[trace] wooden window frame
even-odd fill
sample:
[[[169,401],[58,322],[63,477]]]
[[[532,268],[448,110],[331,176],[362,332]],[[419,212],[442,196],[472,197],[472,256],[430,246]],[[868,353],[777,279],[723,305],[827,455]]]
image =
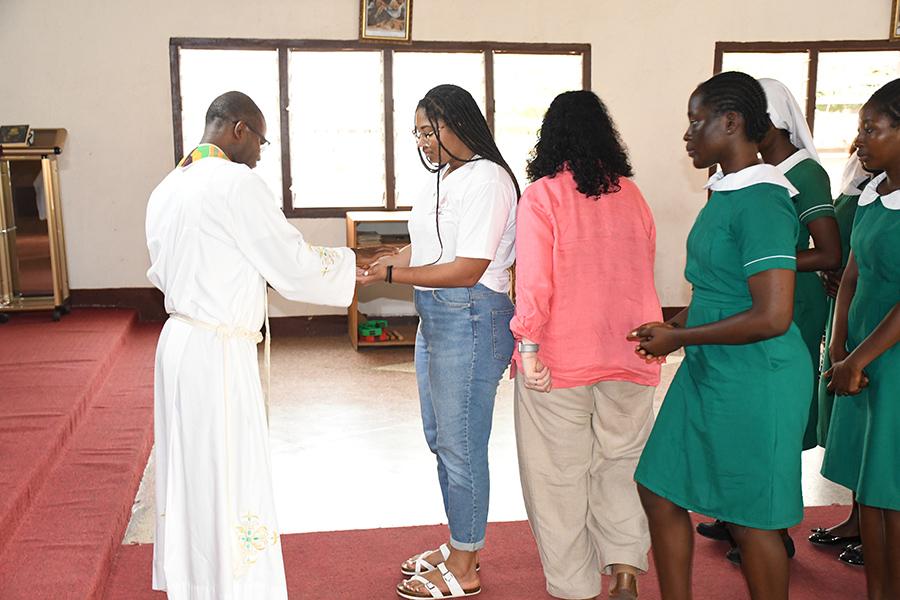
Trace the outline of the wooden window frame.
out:
[[[400,45],[388,42],[349,40],[206,38],[170,38],[169,49],[175,164],[182,159],[184,151],[182,140],[180,68],[180,49],[232,50],[274,50],[278,52],[282,166],[282,204],[285,215],[290,218],[343,218],[348,210],[384,211],[409,210],[396,207],[394,160],[393,85],[393,55],[402,52],[482,53],[484,57],[485,77],[486,119],[493,132],[495,111],[494,88],[494,55],[507,53],[522,54],[582,55],[582,85],[585,90],[591,89],[591,45],[576,43],[525,43],[418,41]],[[386,206],[358,207],[294,208],[291,193],[291,175],[288,100],[288,53],[295,50],[324,51],[381,51],[384,71],[385,198]]]
[[[782,42],[717,42],[715,46],[715,53],[713,70],[714,74],[721,73],[724,53],[793,53],[804,52],[808,53],[809,61],[807,77],[806,107],[806,116],[810,130],[814,132],[818,63],[820,52],[900,51],[900,45],[897,41],[881,40],[834,40],[830,41]]]

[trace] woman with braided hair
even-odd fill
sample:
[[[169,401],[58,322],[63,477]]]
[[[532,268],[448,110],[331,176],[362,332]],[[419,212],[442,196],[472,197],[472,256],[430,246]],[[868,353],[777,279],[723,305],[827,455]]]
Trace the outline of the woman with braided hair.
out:
[[[434,188],[425,191],[414,202],[409,223],[411,245],[401,253],[360,270],[357,277],[361,285],[377,281],[415,285],[415,304],[421,320],[414,353],[425,439],[437,459],[437,471],[450,531],[449,541],[437,549],[415,555],[400,566],[403,574],[411,578],[398,584],[397,593],[404,598],[461,597],[480,593],[477,553],[484,546],[489,494],[488,447],[496,390],[513,352],[513,337],[508,326],[514,310],[508,294],[510,286],[509,268],[515,259],[515,212],[519,189],[511,170],[498,150],[486,122],[471,94],[456,85],[441,85],[431,89],[417,105],[414,132],[423,166],[435,174]]]
[[[765,95],[758,81],[743,73],[724,72],[699,85],[689,99],[686,149],[696,168],[721,167],[706,185],[713,192],[695,222],[687,241],[686,277],[694,287],[690,306],[667,323],[647,323],[635,329],[630,338],[638,342],[637,352],[654,361],[684,346],[686,355],[667,394],[634,476],[648,520],[662,596],[665,600],[685,600],[692,597],[691,572],[693,533],[688,510],[725,520],[742,553],[742,568],[753,600],[788,600],[789,561],[778,530],[798,523],[802,519],[801,444],[812,395],[812,366],[798,327],[792,322],[798,224],[790,197],[797,191],[778,169],[759,162],[758,146],[769,127]]]

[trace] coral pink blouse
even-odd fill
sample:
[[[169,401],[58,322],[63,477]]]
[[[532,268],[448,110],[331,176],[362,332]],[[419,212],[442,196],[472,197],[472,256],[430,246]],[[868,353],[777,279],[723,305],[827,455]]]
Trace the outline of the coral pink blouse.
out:
[[[520,199],[517,210],[516,253],[516,300],[515,315],[510,326],[516,339],[526,338],[540,344],[539,359],[551,369],[554,388],[576,387],[606,380],[628,381],[644,385],[658,385],[660,370],[659,364],[647,364],[634,353],[635,343],[625,339],[634,326],[651,321],[662,321],[662,316],[653,276],[656,232],[652,214],[637,186],[627,178],[619,178],[620,191],[591,198],[579,192],[571,171],[565,170],[552,177],[543,177],[529,186]],[[521,359],[516,351],[514,361],[521,368]]]

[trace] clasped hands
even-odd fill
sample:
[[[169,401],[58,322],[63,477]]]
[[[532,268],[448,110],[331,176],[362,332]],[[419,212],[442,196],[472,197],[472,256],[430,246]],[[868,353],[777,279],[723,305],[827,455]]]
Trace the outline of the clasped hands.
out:
[[[549,367],[543,364],[539,357],[537,352],[520,352],[525,387],[532,390],[545,393],[550,391],[552,387],[552,377]]]
[[[399,251],[397,248],[386,246],[373,246],[375,247],[358,248],[354,249],[356,256],[356,282],[360,285],[368,285],[375,282],[385,280],[386,268],[386,263],[382,262],[383,258],[396,255]]]
[[[638,343],[634,351],[647,363],[655,363],[662,364],[666,362],[666,356],[684,345],[680,339],[680,330],[668,323],[655,321],[642,324],[629,333],[626,339]]]
[[[821,375],[828,380],[827,390],[837,395],[856,395],[869,385],[869,378],[842,344],[833,343],[829,349],[832,366]]]

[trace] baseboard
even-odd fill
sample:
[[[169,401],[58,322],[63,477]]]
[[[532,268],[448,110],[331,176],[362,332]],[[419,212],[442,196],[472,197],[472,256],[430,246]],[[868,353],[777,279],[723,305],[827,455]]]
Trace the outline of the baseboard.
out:
[[[70,301],[73,308],[88,307],[128,308],[138,311],[140,321],[161,321],[166,319],[167,315],[164,305],[164,296],[158,289],[146,287],[148,288],[114,288],[92,289],[73,289],[70,293]]]

